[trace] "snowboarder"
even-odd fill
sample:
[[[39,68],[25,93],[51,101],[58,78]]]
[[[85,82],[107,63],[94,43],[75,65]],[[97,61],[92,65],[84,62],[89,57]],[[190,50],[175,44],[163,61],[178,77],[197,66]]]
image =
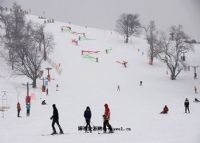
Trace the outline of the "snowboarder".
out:
[[[45,100],[44,99],[41,103],[42,105],[46,105],[47,104]]]
[[[87,106],[85,112],[84,110],[84,115],[86,122],[85,131],[86,133],[89,126],[90,134],[92,132],[91,125],[90,126],[91,116],[92,116],[91,111],[89,106]]]
[[[169,110],[167,106],[168,105],[165,105],[162,112],[159,114],[167,114]]]
[[[195,93],[197,93],[197,87],[195,85],[194,88]]]
[[[54,124],[55,126],[55,122],[58,126],[60,131],[60,134],[63,134],[63,131],[59,123],[59,116],[58,111],[55,104],[52,105],[53,109],[53,114],[50,119],[52,120],[52,124],[53,132],[51,135],[57,134],[56,130]]]
[[[20,115],[21,107],[20,103],[18,101],[17,106],[17,117],[22,117]]]
[[[185,113],[188,113],[186,112],[190,113],[189,106],[189,101],[186,97],[186,99],[184,103],[185,109]]]
[[[106,54],[108,54],[108,49],[104,50],[106,51]]]
[[[199,101],[196,97],[194,100],[194,102],[200,102],[200,99]]]
[[[106,105],[105,103],[104,108],[105,106],[105,111],[103,117],[104,120],[103,125],[103,130],[105,134],[107,129],[106,127],[108,127],[109,131],[109,133],[113,133],[113,131],[112,127],[109,123],[110,117],[110,110],[107,103]]]
[[[30,116],[30,110],[31,106],[30,103],[27,103],[26,106],[26,112],[27,110],[26,115],[29,116]]]

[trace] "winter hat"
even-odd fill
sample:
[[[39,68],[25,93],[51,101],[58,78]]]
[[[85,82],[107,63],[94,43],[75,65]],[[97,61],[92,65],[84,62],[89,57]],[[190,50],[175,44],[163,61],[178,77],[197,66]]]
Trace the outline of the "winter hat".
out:
[[[105,104],[104,107],[108,108],[108,104]]]

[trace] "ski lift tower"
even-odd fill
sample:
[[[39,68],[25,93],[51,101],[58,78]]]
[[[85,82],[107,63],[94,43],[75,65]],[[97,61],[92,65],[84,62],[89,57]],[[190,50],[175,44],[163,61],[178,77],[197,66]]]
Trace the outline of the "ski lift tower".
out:
[[[47,79],[48,77],[48,81],[50,81],[51,80],[50,73],[49,71],[53,69],[49,67],[46,67],[48,68],[44,68],[48,71]]]
[[[194,69],[194,79],[197,79],[197,68],[200,66],[198,65],[194,66],[191,67]]]
[[[2,91],[3,95],[2,93],[2,99],[1,97],[2,102],[1,105],[2,103],[0,110],[1,112],[2,110],[2,118],[4,118],[4,112],[8,109],[7,102],[7,98],[8,100],[7,96],[6,91]]]

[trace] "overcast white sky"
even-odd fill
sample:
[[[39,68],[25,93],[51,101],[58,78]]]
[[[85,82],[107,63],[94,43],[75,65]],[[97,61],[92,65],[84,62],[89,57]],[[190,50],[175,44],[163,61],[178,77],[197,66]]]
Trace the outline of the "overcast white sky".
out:
[[[138,13],[140,16],[141,23],[145,25],[151,20],[155,20],[157,27],[161,30],[167,30],[171,25],[175,25],[182,24],[187,34],[192,37],[200,41],[200,0],[15,0],[19,4],[25,9],[31,9],[32,14],[42,15],[45,10],[45,16],[53,18],[60,21],[68,22],[72,22],[73,24],[85,26],[85,25],[99,28],[110,29],[112,30],[115,29],[115,24],[120,14],[125,13]],[[9,5],[13,0],[0,0],[0,5]]]

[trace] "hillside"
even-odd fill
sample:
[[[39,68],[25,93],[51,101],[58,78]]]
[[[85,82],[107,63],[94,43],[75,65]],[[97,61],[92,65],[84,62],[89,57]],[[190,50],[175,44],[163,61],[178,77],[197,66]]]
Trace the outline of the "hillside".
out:
[[[50,72],[52,80],[48,83],[49,95],[41,92],[42,81],[38,81],[38,89],[29,89],[32,97],[30,117],[26,117],[26,109],[25,105],[26,87],[21,84],[29,81],[28,79],[10,74],[10,69],[6,65],[2,58],[0,64],[1,68],[0,73],[0,78],[1,90],[6,90],[8,97],[7,103],[10,109],[4,113],[4,118],[0,118],[0,133],[1,143],[51,143],[56,142],[61,143],[70,142],[77,143],[81,142],[104,143],[108,142],[123,143],[130,143],[134,142],[141,143],[199,143],[200,127],[199,121],[200,113],[200,103],[192,103],[195,97],[199,98],[199,93],[195,94],[193,88],[195,84],[200,91],[199,83],[199,79],[193,80],[193,70],[187,71],[183,71],[175,81],[171,81],[166,73],[167,67],[157,59],[152,67],[148,64],[147,51],[147,46],[146,42],[142,36],[137,38],[133,37],[128,45],[123,43],[123,37],[113,31],[103,30],[87,27],[88,28],[55,21],[55,23],[50,23],[46,24],[46,31],[50,32],[54,35],[56,47],[49,58],[55,63],[61,66],[56,70],[53,66]],[[86,125],[83,115],[86,106],[90,106],[92,113],[92,125],[102,126],[103,122],[102,116],[104,112],[104,106],[105,102],[109,104],[111,112],[111,118],[110,122],[113,127],[120,128],[131,128],[131,131],[117,131],[113,134],[100,134],[96,131],[90,134],[78,131],[78,126]],[[60,115],[60,123],[63,129],[66,134],[59,136],[41,136],[52,133],[51,124],[52,104],[56,104]],[[186,55],[187,62],[191,65],[195,65],[199,63],[200,46],[196,45],[194,53],[190,53]],[[184,102],[185,98],[189,98],[191,114],[184,114]],[[16,105],[18,99],[22,107],[22,118],[17,118]],[[78,45],[72,43],[72,39],[77,39],[81,33],[85,33],[86,37],[78,41]],[[164,106],[168,105],[170,114],[164,115],[159,114]],[[29,15],[28,18],[41,23],[44,21],[34,16]],[[82,50],[95,52],[87,56],[80,55]],[[71,26],[71,31],[67,29],[61,31],[61,26]],[[43,69],[52,66],[47,62],[43,64]],[[120,62],[127,61],[128,63],[126,69]],[[41,105],[41,101],[46,99],[47,105]],[[56,91],[56,84],[59,84],[59,91]],[[139,86],[139,81],[143,81],[143,85]],[[117,91],[117,85],[120,85],[120,91]],[[44,76],[48,72],[44,69]],[[107,48],[109,53],[104,52]],[[95,61],[98,56],[98,62]],[[200,74],[198,68],[198,75]]]

